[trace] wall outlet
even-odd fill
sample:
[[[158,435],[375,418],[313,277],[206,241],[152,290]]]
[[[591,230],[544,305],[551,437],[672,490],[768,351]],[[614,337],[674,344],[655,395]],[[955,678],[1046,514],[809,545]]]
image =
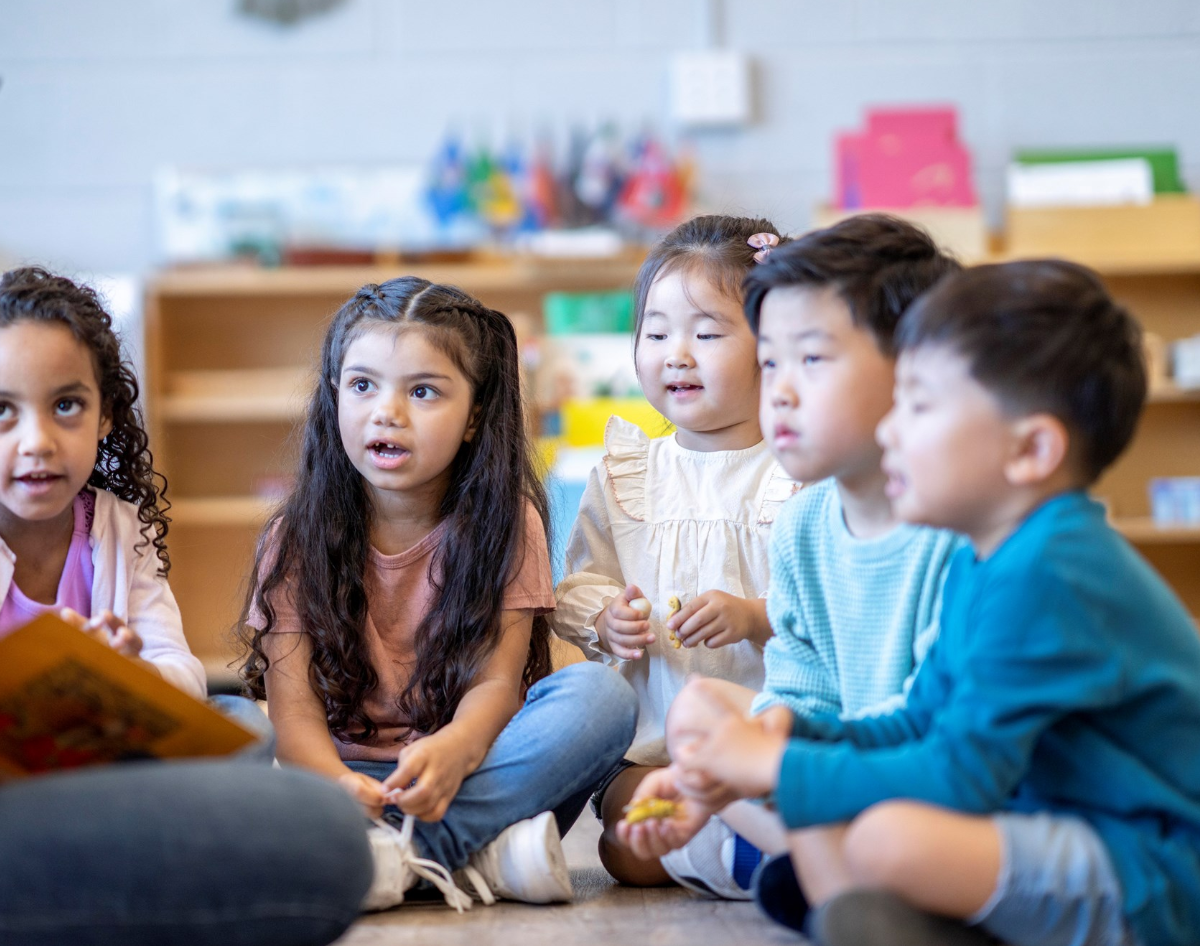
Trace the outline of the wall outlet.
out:
[[[670,70],[670,93],[671,115],[682,126],[737,126],[749,124],[752,118],[751,85],[751,60],[745,53],[718,50],[678,52],[672,59]]]

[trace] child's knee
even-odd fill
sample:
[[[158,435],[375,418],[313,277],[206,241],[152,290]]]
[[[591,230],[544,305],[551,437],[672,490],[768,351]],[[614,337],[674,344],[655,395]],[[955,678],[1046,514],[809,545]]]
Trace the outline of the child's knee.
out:
[[[638,700],[634,689],[624,677],[613,669],[596,662],[585,662],[571,665],[553,674],[552,678],[561,678],[561,687],[568,690],[587,711],[587,718],[594,722],[602,721],[620,752],[624,752],[632,742],[635,734],[638,715]]]
[[[857,884],[894,889],[901,886],[915,873],[921,872],[928,849],[925,845],[928,841],[927,822],[923,819],[929,809],[924,805],[908,801],[887,801],[868,808],[851,823],[845,837],[843,847],[847,868]]]

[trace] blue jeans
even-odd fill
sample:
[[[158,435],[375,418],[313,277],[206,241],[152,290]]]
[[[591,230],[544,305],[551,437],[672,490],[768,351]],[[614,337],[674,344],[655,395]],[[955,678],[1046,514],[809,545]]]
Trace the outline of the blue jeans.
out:
[[[214,695],[207,700],[209,705],[247,730],[258,736],[258,741],[248,745],[235,753],[237,757],[262,761],[268,764],[273,762],[276,749],[276,733],[270,720],[257,703],[245,697],[232,695]]]
[[[560,835],[566,833],[582,811],[590,795],[631,744],[636,727],[637,701],[633,689],[619,673],[598,663],[584,662],[570,665],[534,684],[523,706],[497,738],[480,767],[467,776],[443,819],[436,823],[415,822],[413,835],[420,853],[453,871],[465,865],[468,858],[513,824],[547,810],[554,811]],[[382,780],[396,768],[390,761],[347,761],[348,767]],[[402,816],[396,808],[388,808],[384,815],[398,823]]]
[[[360,807],[336,786],[314,775],[252,762],[191,760],[106,766],[17,781],[0,786],[0,944],[317,944],[332,941],[354,920],[371,879],[372,864]]]

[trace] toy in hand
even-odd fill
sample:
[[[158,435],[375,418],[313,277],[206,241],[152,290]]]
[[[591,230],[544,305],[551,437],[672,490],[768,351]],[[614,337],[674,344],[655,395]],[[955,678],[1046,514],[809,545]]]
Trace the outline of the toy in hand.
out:
[[[625,822],[630,825],[654,818],[670,818],[676,816],[680,811],[681,805],[678,801],[652,797],[647,797],[632,802],[623,809]]]
[[[682,608],[682,602],[678,595],[672,594],[668,600],[668,611],[666,617],[668,621]],[[675,649],[681,648],[682,643],[674,630],[669,630],[669,638]]]

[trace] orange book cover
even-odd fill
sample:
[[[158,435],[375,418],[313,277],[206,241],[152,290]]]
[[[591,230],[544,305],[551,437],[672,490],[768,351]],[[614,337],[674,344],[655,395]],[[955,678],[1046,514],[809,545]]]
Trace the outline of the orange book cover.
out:
[[[71,768],[135,760],[216,756],[229,754],[256,740],[252,734],[205,704],[176,688],[149,670],[119,654],[49,613],[0,639],[0,780]]]

